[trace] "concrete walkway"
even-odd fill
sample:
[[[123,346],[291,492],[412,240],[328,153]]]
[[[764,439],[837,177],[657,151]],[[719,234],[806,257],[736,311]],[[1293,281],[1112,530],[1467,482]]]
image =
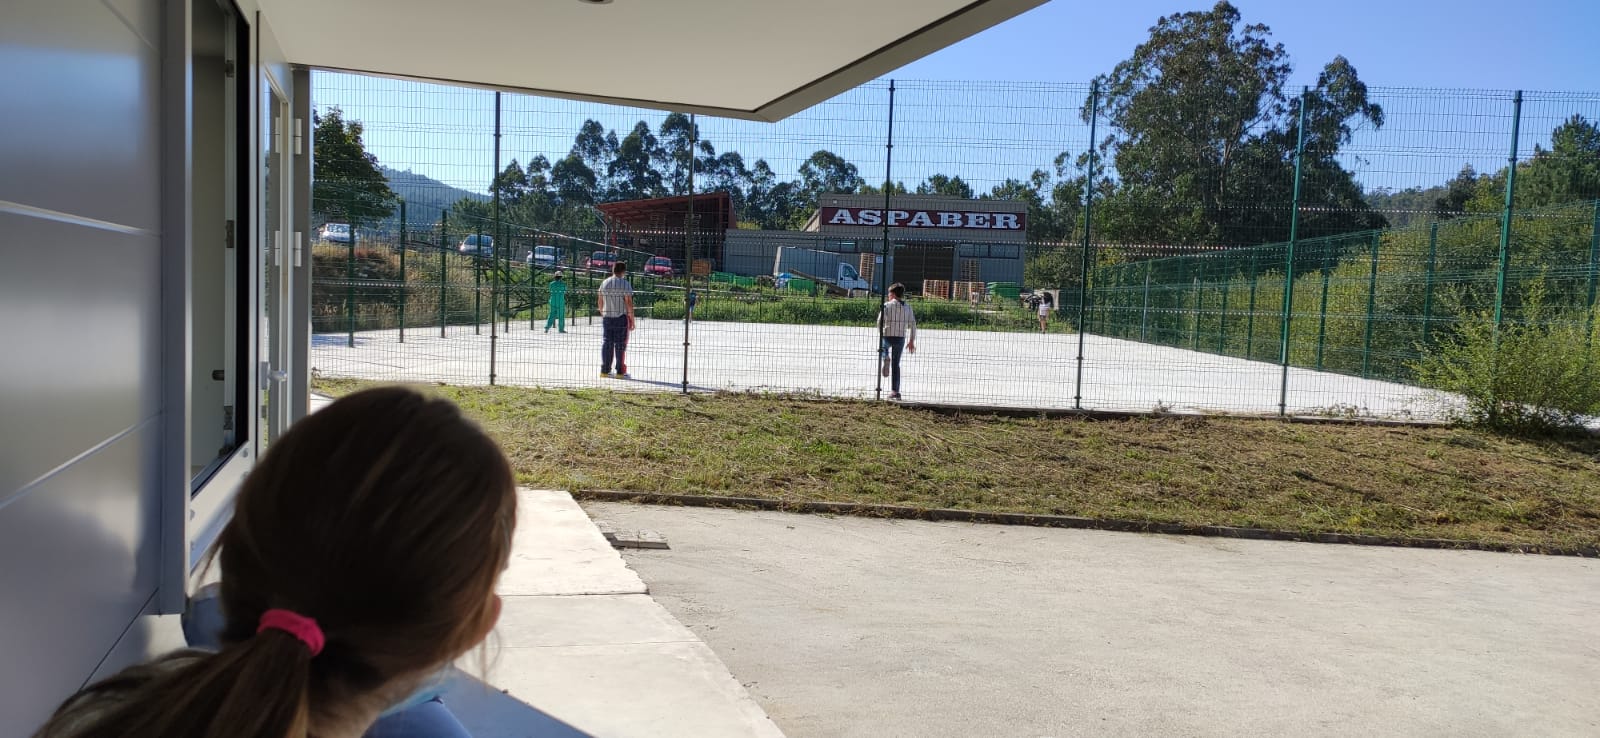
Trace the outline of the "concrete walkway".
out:
[[[520,490],[518,527],[511,562],[499,585],[504,607],[499,626],[489,642],[486,685],[466,675],[479,671],[479,656],[470,653],[459,666],[463,673],[444,698],[477,738],[596,736],[645,736],[711,738],[782,737],[781,733],[707,645],[650,598],[646,588],[567,492]]]
[[[662,604],[707,640],[789,736],[1600,736],[1600,561],[1520,555],[1267,542],[596,503],[585,505],[594,518],[622,529],[652,529],[666,535],[673,549],[626,554]]]

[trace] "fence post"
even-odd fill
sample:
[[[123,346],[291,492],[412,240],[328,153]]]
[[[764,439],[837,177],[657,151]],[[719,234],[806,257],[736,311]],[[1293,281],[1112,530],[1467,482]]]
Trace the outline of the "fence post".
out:
[[[888,298],[887,285],[887,277],[891,264],[891,248],[889,228],[889,215],[891,207],[892,183],[892,164],[894,104],[895,100],[895,81],[891,79],[889,85],[887,120],[884,192],[884,207],[882,215],[882,262],[876,266],[880,285],[880,319],[878,323],[878,343],[875,356],[879,357],[878,363],[888,356],[887,348],[884,344],[884,332],[883,310]],[[874,375],[876,380],[875,399],[882,399],[882,373],[875,364]]]
[[[686,232],[684,296],[684,330],[682,392],[687,395],[689,388],[689,366],[691,311],[690,301],[693,284],[693,265],[695,257],[695,235],[697,231],[694,212],[695,184],[694,185],[695,153],[698,143],[698,133],[695,114],[690,114],[690,131],[691,137],[689,150],[687,219],[685,225]]]
[[[1086,326],[1084,321],[1087,307],[1089,250],[1091,246],[1093,183],[1096,161],[1096,128],[1098,116],[1098,81],[1091,84],[1090,107],[1090,130],[1088,152],[1088,161],[1084,189],[1084,229],[1080,265],[1077,324],[1078,334],[1074,394],[1074,409],[1081,409]]]
[[[1190,317],[1191,310],[1187,309],[1184,305],[1191,290],[1185,289],[1182,283],[1187,281],[1192,283],[1196,278],[1193,274],[1193,269],[1188,256],[1178,256],[1179,275],[1174,284],[1173,296],[1174,306],[1174,313],[1172,318],[1171,339],[1170,345],[1174,347],[1181,345],[1182,334],[1184,330],[1182,323],[1183,317]]]
[[[1251,248],[1250,275],[1251,284],[1248,307],[1247,328],[1247,340],[1245,358],[1253,360],[1253,333],[1258,281],[1257,262],[1259,254],[1259,247]]]
[[[1285,264],[1285,278],[1280,347],[1280,357],[1282,369],[1279,404],[1280,417],[1287,414],[1287,384],[1289,369],[1291,328],[1294,285],[1295,253],[1297,242],[1306,110],[1306,105],[1309,94],[1309,87],[1303,87],[1298,113],[1297,136],[1290,230],[1290,237],[1287,244]]]
[[[1218,355],[1227,355],[1226,348],[1226,332],[1229,302],[1230,272],[1224,268],[1223,275],[1221,301],[1219,316]]]
[[[1362,366],[1362,376],[1367,377],[1370,373],[1371,353],[1374,329],[1376,281],[1378,270],[1379,252],[1381,245],[1382,231],[1374,231],[1372,238],[1372,253],[1369,277],[1369,289]]]
[[[1425,288],[1423,306],[1421,341],[1422,345],[1426,347],[1430,334],[1431,308],[1435,282],[1438,227],[1438,222],[1430,223],[1427,264],[1425,274]],[[1600,212],[1599,206],[1596,212]]]
[[[356,222],[354,215],[354,203],[352,199],[349,208],[349,240],[346,281],[347,287],[347,347],[355,347],[354,336],[356,319],[355,314],[355,253],[358,236]]]
[[[1206,274],[1206,265],[1202,257],[1198,257],[1200,260],[1198,264],[1199,272],[1192,280],[1194,296],[1194,305],[1191,329],[1191,350],[1198,351],[1199,345],[1200,326],[1203,310],[1203,285]]]
[[[399,240],[400,256],[400,271],[401,283],[399,315],[399,343],[405,343],[405,329],[407,294],[408,290],[407,283],[406,258],[407,224],[407,207],[405,201],[402,197],[399,201],[400,209],[400,236]]]
[[[501,280],[500,250],[505,246],[501,227],[500,198],[501,187],[498,180],[500,173],[501,112],[501,91],[494,92],[493,173],[491,184],[493,200],[492,206],[493,231],[490,263],[493,269],[491,284],[491,336],[489,356],[489,383],[492,387],[496,382],[496,370],[498,327],[498,320],[493,313],[499,309],[499,284]],[[506,317],[508,332],[509,330],[509,316]],[[481,256],[481,237],[478,248]]]
[[[1151,278],[1151,260],[1147,259],[1144,263],[1144,281],[1143,298],[1141,316],[1141,326],[1140,337],[1141,341],[1147,340],[1148,336],[1148,329],[1149,305]]]
[[[1498,341],[1498,328],[1502,322],[1507,271],[1509,263],[1509,253],[1516,175],[1518,143],[1522,102],[1522,91],[1518,90],[1513,95],[1513,110],[1512,133],[1500,237],[1494,309],[1494,322]]]
[[[1330,268],[1325,264],[1322,269],[1322,289],[1319,313],[1319,322],[1316,353],[1316,366],[1319,371],[1324,368],[1324,352],[1326,336],[1327,307],[1330,283]]]
[[[474,276],[474,329],[475,335],[481,335],[481,295],[482,257],[481,253],[482,239],[481,218],[478,227],[474,230],[475,244],[471,263]]]
[[[441,211],[439,242],[439,330],[440,338],[446,338],[447,314],[447,283],[448,219],[449,211],[447,207]]]
[[[1600,282],[1600,200],[1596,200],[1593,213],[1591,239],[1588,267],[1588,282],[1586,330],[1586,342],[1592,340],[1597,292],[1597,282]]]

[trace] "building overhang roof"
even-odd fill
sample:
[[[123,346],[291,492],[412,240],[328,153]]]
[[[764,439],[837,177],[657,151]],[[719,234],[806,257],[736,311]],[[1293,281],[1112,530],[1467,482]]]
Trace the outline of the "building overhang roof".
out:
[[[596,204],[595,208],[612,220],[617,226],[654,227],[658,216],[662,219],[661,227],[668,229],[682,229],[685,218],[692,210],[696,215],[701,230],[719,231],[734,227],[731,197],[726,191],[717,191],[706,193],[699,193],[691,197],[687,195],[638,200],[619,201]]]
[[[279,44],[291,63],[309,67],[442,82],[548,96],[767,121],[788,116],[1043,4],[1045,0],[615,0],[597,3],[584,0],[258,0]]]

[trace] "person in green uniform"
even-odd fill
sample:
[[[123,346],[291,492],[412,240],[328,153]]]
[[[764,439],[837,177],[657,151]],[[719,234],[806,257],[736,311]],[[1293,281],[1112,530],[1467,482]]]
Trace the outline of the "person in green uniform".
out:
[[[558,325],[559,333],[565,333],[565,299],[567,287],[562,271],[556,271],[549,285],[549,312],[544,331],[548,332],[553,324]]]

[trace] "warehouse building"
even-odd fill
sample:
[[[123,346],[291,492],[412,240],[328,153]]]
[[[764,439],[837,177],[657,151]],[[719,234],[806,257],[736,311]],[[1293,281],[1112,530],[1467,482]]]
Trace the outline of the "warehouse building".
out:
[[[882,195],[840,194],[823,196],[817,210],[801,231],[728,230],[723,247],[722,270],[749,276],[771,273],[779,247],[801,247],[845,255],[875,282],[903,282],[913,294],[955,283],[1022,282],[1027,228],[1026,202],[983,200],[937,195],[900,195],[892,197],[886,214]],[[875,269],[882,257],[885,220],[892,249],[887,275],[880,278]]]

